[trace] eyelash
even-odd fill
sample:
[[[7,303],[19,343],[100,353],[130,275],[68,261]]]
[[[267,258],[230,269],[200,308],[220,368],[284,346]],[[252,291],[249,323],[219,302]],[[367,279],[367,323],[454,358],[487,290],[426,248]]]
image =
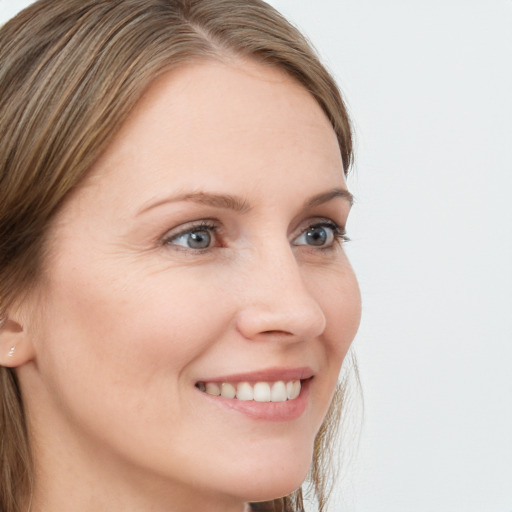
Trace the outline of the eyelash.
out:
[[[175,234],[169,236],[165,236],[162,241],[162,245],[171,246],[177,250],[199,254],[205,253],[212,249],[212,246],[201,248],[194,248],[181,246],[172,243],[184,235],[205,231],[211,234],[215,242],[215,237],[219,230],[219,226],[215,223],[206,221],[200,221]],[[334,222],[330,220],[321,220],[321,221],[310,224],[300,232],[300,233],[294,240],[298,239],[310,230],[317,228],[327,228],[331,230],[333,238],[332,243],[327,246],[322,246],[316,247],[312,245],[307,246],[311,249],[322,251],[327,251],[332,249],[336,246],[350,241],[350,239],[346,234],[345,229]],[[308,244],[293,244],[296,246],[306,245]]]
[[[330,220],[323,220],[325,221],[316,222],[309,225],[304,229],[296,239],[302,236],[310,230],[317,228],[327,228],[331,230],[333,238],[332,243],[326,246],[316,247],[313,245],[308,246],[309,248],[324,251],[332,250],[334,248],[339,245],[350,241],[350,238],[346,234],[345,229],[334,222]]]
[[[171,243],[174,241],[188,234],[199,233],[197,232],[206,231],[213,235],[213,239],[215,240],[215,234],[220,229],[218,225],[210,221],[202,221],[191,225],[178,233],[169,236],[165,236],[163,240],[163,245],[171,246],[178,250],[189,252],[196,254],[201,254],[208,251],[213,247],[209,246],[201,249],[181,246]]]

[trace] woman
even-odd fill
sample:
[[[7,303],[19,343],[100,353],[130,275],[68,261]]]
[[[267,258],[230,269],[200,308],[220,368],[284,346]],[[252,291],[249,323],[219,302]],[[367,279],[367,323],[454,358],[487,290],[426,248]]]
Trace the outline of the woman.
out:
[[[351,200],[344,178],[351,162],[351,136],[345,108],[334,83],[300,34],[261,0],[40,0],[3,27],[0,38],[1,180],[0,201],[2,432],[1,511],[6,512],[58,510],[134,510],[183,511],[302,510],[301,484],[310,469],[321,509],[326,504],[324,461],[331,432],[336,425],[339,397],[333,400],[338,373],[359,324],[360,302],[357,284],[342,247]]]

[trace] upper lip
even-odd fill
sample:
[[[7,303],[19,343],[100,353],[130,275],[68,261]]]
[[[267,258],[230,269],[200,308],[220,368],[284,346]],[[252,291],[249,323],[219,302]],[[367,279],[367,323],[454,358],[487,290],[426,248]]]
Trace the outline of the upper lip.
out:
[[[313,370],[309,367],[297,367],[293,368],[287,367],[274,367],[272,368],[264,369],[241,373],[223,375],[201,379],[199,382],[271,382],[282,381],[303,380],[308,379],[314,376]]]

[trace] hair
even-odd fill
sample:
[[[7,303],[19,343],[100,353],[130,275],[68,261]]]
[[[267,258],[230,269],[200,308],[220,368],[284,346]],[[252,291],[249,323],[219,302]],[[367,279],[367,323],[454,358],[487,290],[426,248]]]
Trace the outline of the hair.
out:
[[[254,60],[285,71],[311,93],[328,117],[337,136],[345,173],[352,163],[351,129],[346,110],[337,86],[304,36],[263,0],[38,0],[3,26],[0,35],[0,318],[36,286],[44,264],[45,236],[63,201],[79,184],[98,157],[106,148],[150,84],[163,74],[187,63],[205,59],[241,58]],[[0,367],[0,511],[17,512],[30,498],[34,480],[29,437],[25,421],[22,397],[14,369]],[[325,510],[332,483],[326,476],[332,438],[339,422],[344,385],[338,387],[329,412],[316,438],[310,480],[320,511]],[[300,488],[288,497],[251,505],[254,511],[303,512],[302,492]]]

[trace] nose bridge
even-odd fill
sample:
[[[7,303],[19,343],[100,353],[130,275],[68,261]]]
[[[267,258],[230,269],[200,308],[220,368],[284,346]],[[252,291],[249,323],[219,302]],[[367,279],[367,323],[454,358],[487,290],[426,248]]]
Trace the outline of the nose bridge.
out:
[[[287,338],[305,339],[317,337],[324,331],[326,320],[324,313],[320,305],[307,288],[303,278],[303,271],[300,266],[289,243],[286,241],[277,248],[275,244],[261,245],[251,255],[248,271],[248,278],[243,287],[243,303],[239,316],[239,329],[247,338],[253,338],[263,334],[288,334]]]

